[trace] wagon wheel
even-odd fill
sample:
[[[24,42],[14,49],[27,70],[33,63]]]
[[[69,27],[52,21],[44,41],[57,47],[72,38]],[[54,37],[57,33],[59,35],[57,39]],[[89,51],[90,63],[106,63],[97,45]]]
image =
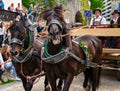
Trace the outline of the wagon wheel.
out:
[[[116,74],[117,80],[120,81],[120,71],[117,71]],[[120,67],[120,61],[118,61],[117,66],[119,69]]]

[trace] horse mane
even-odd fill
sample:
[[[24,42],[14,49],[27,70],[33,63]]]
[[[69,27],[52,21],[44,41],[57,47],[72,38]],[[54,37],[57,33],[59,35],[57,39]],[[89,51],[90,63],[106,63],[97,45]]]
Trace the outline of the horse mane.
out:
[[[61,4],[60,6],[56,6],[55,8],[48,9],[44,11],[41,13],[41,17],[45,20],[49,21],[48,22],[52,20],[52,19],[56,19],[61,22],[64,27],[66,27],[66,24],[64,20],[64,14],[63,16],[64,11],[63,13],[63,8]]]

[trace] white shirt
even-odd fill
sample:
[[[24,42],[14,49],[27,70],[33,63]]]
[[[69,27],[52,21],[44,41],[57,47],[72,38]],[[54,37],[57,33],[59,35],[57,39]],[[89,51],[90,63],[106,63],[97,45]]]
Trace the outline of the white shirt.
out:
[[[106,19],[103,16],[99,16],[98,18],[94,17],[91,19],[91,21],[90,21],[90,25],[93,25],[93,19],[94,21],[100,21],[101,20],[101,24],[105,25],[104,24],[107,24]],[[102,19],[102,20],[101,19]]]
[[[0,55],[0,63],[3,63],[4,62],[1,52]],[[4,67],[4,64],[1,66]]]
[[[4,27],[2,28],[0,28],[0,35],[4,35],[6,31],[6,28]]]
[[[112,19],[114,22],[115,25],[116,23],[117,22],[119,17],[118,16],[115,20],[115,18]]]

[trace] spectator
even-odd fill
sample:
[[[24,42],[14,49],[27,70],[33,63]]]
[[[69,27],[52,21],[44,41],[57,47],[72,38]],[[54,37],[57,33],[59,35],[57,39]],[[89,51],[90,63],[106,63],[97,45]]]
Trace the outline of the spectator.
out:
[[[110,22],[110,27],[113,28],[120,28],[120,12],[117,11],[119,10],[114,10],[114,12],[112,14],[112,18]],[[107,38],[106,47],[109,48],[116,48],[117,44],[117,39],[120,37],[109,37]]]
[[[6,30],[4,22],[2,21],[0,24],[0,47],[2,47],[3,41],[5,37],[5,34]]]
[[[34,9],[33,4],[31,4],[28,10],[29,19],[33,22],[34,20]]]
[[[16,8],[16,12],[20,13],[22,10],[22,6],[21,8],[20,3],[18,3],[18,6]]]
[[[2,82],[2,74],[4,73],[5,69],[4,68],[4,64],[1,64],[4,62],[2,56],[1,51],[0,53],[0,82]]]
[[[12,4],[8,7],[8,11],[9,10],[13,12],[15,11],[14,7],[14,3],[10,3]]]
[[[92,28],[97,27],[106,27],[106,23],[107,25],[106,20],[102,15],[101,17],[101,10],[100,9],[96,9],[96,11],[95,9],[93,13],[96,15],[91,19],[90,24]]]
[[[37,29],[37,36],[44,35],[45,35],[44,29],[45,31],[44,25],[43,27],[44,23],[43,25],[41,20],[40,22],[39,20],[38,25],[36,29]]]
[[[10,57],[10,50],[9,45],[6,44],[1,50],[2,57],[4,61],[2,64],[4,64],[4,68],[7,70],[10,70],[14,77],[14,80],[20,80],[17,76],[15,68],[12,63]]]
[[[4,2],[1,0],[0,1],[0,11],[1,9],[4,10]]]

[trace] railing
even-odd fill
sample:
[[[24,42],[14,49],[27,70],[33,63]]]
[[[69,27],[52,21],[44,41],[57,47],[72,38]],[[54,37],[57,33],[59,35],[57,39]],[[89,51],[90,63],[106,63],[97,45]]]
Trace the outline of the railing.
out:
[[[17,15],[19,15],[15,12],[13,12],[5,10],[0,10],[0,21],[7,21],[14,20]]]

